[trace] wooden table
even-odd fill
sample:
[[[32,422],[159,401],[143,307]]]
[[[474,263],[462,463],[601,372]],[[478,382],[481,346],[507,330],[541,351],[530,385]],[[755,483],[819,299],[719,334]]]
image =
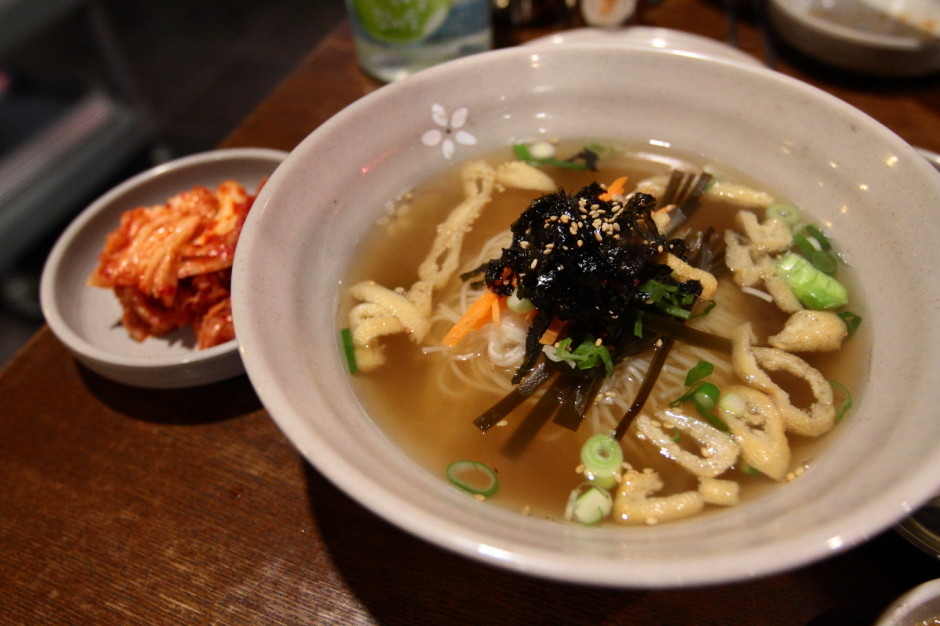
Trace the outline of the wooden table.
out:
[[[0,622],[20,624],[302,623],[631,624],[866,624],[898,594],[940,574],[940,564],[889,531],[854,549],[803,569],[740,584],[686,590],[626,591],[581,587],[525,577],[473,562],[424,543],[381,520],[336,489],[301,458],[265,412],[245,377],[196,389],[167,391],[134,390],[98,377],[77,364],[48,329],[41,330],[0,375],[0,486]],[[348,27],[344,24],[333,30],[267,100],[229,136],[224,145],[290,149],[332,114],[378,85],[358,73]],[[909,142],[940,152],[940,90],[936,79],[897,81],[852,78],[834,73],[780,49],[777,68],[826,89],[879,119]],[[666,0],[644,6],[640,23],[683,29],[724,41],[727,26],[720,4],[693,0]],[[739,47],[763,59],[761,31],[745,18],[736,30]]]

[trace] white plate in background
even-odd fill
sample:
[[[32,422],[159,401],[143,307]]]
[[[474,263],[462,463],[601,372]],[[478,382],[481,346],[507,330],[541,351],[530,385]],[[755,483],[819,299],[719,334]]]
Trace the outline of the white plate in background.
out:
[[[559,32],[529,41],[526,45],[532,46],[578,44],[582,43],[595,44],[602,44],[625,47],[654,48],[750,65],[762,65],[756,58],[723,42],[695,34],[672,29],[642,26],[630,26],[620,29],[608,29],[587,27]]]
[[[912,0],[780,0],[769,0],[769,14],[772,27],[783,40],[801,52],[827,65],[848,71],[881,76],[909,77],[926,75],[940,71],[940,38],[921,29],[917,29],[878,10],[875,6],[892,6],[891,11],[900,12],[919,3]],[[927,0],[937,6],[936,0]]]

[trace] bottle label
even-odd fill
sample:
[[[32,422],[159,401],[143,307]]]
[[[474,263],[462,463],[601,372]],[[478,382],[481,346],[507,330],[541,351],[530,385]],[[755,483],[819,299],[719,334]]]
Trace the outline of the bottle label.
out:
[[[418,42],[433,34],[444,22],[451,7],[451,0],[352,0],[351,4],[360,25],[367,34],[379,41],[396,44],[406,44]]]

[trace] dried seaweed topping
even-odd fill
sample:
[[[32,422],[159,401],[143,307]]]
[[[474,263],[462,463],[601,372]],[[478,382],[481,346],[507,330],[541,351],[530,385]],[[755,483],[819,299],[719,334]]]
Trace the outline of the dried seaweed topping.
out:
[[[526,341],[526,357],[514,376],[514,382],[519,382],[535,365],[541,352],[540,338],[554,319],[567,323],[567,332],[577,346],[589,334],[609,346],[614,354],[628,341],[636,340],[633,331],[637,311],[647,304],[643,286],[650,280],[676,288],[679,293],[697,295],[701,288],[697,281],[675,282],[668,267],[657,262],[655,258],[667,251],[685,259],[685,242],[681,239],[670,239],[660,234],[652,218],[657,199],[649,195],[636,192],[626,202],[601,200],[604,189],[595,182],[571,196],[561,191],[537,198],[512,226],[513,243],[485,266],[485,282],[497,295],[508,296],[515,290],[518,297],[530,300],[537,311]]]

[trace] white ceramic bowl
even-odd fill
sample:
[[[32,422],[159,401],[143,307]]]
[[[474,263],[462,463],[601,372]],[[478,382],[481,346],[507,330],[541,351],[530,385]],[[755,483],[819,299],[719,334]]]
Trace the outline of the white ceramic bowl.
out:
[[[133,341],[120,323],[121,307],[111,290],[87,286],[86,281],[96,266],[107,235],[119,225],[122,212],[138,207],[165,203],[172,196],[198,185],[214,187],[226,179],[238,180],[252,193],[265,177],[269,176],[286,156],[285,152],[263,149],[227,149],[196,154],[165,163],[134,176],[103,195],[84,210],[59,237],[44,266],[40,287],[41,305],[47,324],[76,358],[90,369],[107,378],[130,385],[153,388],[185,387],[216,382],[244,372],[235,340],[200,351],[193,344],[192,334],[182,330],[141,342]]]
[[[879,617],[874,626],[930,626],[940,619],[940,579],[934,579],[917,586],[904,594],[889,606]]]
[[[772,25],[781,38],[798,50],[823,63],[840,69],[872,75],[902,77],[922,76],[940,71],[940,34],[926,30],[919,30],[900,21],[895,22],[887,17],[897,11],[899,15],[918,16],[918,11],[926,13],[916,22],[926,24],[931,20],[927,11],[938,11],[935,0],[769,0],[769,14]]]
[[[662,49],[679,53],[713,58],[747,64],[761,65],[756,58],[723,42],[692,33],[672,29],[644,26],[630,26],[623,28],[605,28],[587,27],[557,32],[534,39],[525,44],[532,46],[551,46],[575,44],[603,44],[609,46],[617,46]]]
[[[940,262],[935,213],[940,177],[921,155],[871,118],[814,88],[761,68],[660,51],[585,45],[500,50],[458,60],[385,87],[349,106],[306,138],[271,177],[247,221],[235,260],[233,295],[236,330],[248,374],[269,413],[307,459],[348,494],[389,521],[440,546],[512,570],[555,579],[620,587],[671,587],[746,579],[799,566],[863,542],[917,508],[940,487],[940,385],[940,317],[931,313],[940,302],[940,284],[925,278]],[[342,277],[359,241],[383,213],[386,203],[452,163],[537,138],[601,139],[672,146],[740,169],[806,208],[831,230],[859,275],[868,309],[865,325],[874,335],[871,376],[856,412],[835,432],[828,450],[803,477],[757,500],[717,514],[659,527],[587,528],[526,517],[467,497],[412,461],[373,423],[353,394],[338,340],[337,310]]]

